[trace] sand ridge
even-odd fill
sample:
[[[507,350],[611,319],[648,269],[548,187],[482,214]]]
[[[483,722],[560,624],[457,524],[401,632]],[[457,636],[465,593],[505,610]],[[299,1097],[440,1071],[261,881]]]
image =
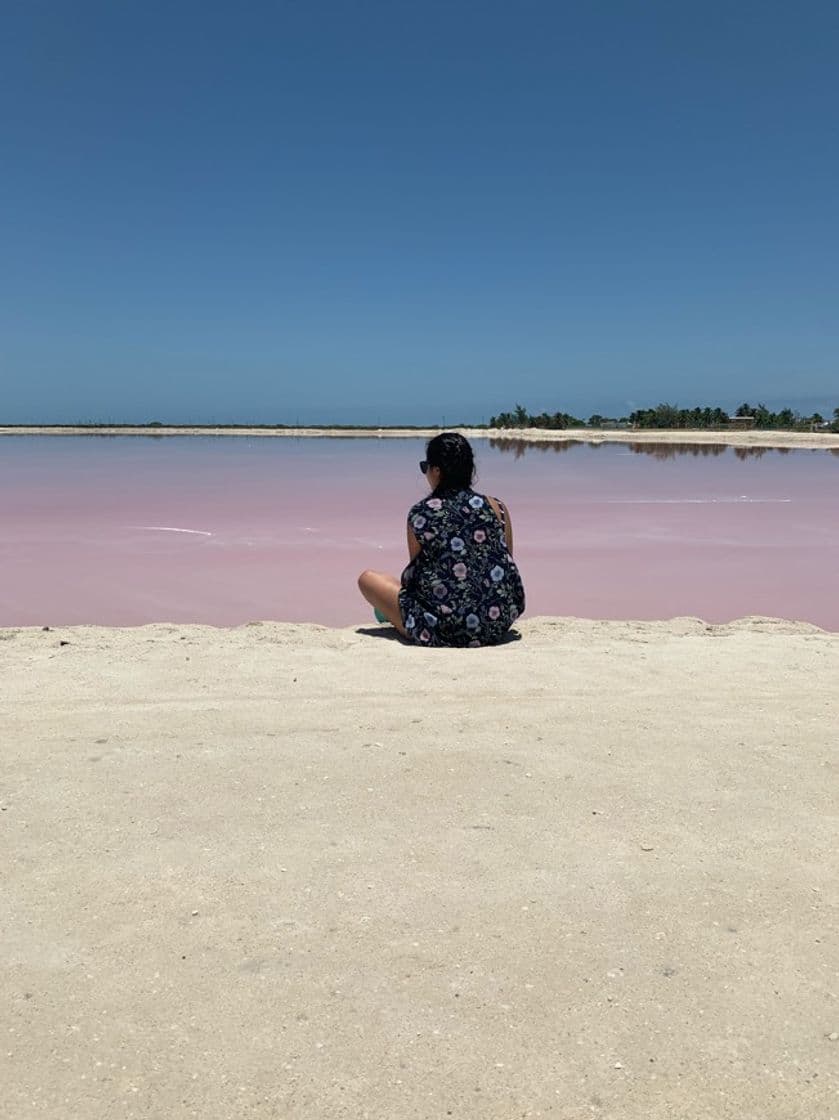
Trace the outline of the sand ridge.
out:
[[[405,646],[375,624],[343,629],[266,622],[230,629],[176,625],[0,630],[0,719],[4,731],[0,818],[4,843],[1,953],[7,1026],[0,1061],[5,1107],[13,1117],[333,1117],[408,1118],[607,1117],[624,1120],[826,1117],[836,1114],[839,1062],[837,784],[839,637],[807,624],[755,618],[715,627],[691,618],[653,624],[524,618],[518,640],[492,650],[423,650]]]

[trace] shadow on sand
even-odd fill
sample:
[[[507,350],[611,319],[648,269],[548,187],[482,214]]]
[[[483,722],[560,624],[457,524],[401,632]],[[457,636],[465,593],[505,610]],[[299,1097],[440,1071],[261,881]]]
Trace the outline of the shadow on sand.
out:
[[[407,646],[416,645],[403,639],[395,629],[389,625],[379,626],[362,626],[355,629],[356,634],[398,642]],[[521,640],[522,636],[518,630],[512,628],[497,645],[502,646]],[[493,647],[480,647],[484,649]]]

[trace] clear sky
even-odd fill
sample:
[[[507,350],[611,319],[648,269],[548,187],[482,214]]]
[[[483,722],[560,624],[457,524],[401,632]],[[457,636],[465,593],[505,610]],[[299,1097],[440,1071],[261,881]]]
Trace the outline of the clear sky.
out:
[[[530,410],[621,413],[661,402],[735,405],[744,399],[831,411],[839,402],[839,9],[834,0],[664,0],[576,3],[553,0],[250,0],[246,3],[181,0],[5,0],[0,56],[0,421],[477,422],[520,401]]]

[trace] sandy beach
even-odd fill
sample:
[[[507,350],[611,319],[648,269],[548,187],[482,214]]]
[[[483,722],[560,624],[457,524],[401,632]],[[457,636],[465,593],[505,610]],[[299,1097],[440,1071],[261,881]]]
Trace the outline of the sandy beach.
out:
[[[446,430],[459,431],[469,439],[490,438],[520,439],[535,442],[565,442],[569,441],[631,443],[710,444],[746,447],[823,449],[839,448],[839,433],[819,432],[768,431],[650,430],[538,429],[534,428],[508,429],[473,428],[454,426]],[[417,429],[375,428],[350,430],[337,428],[206,428],[168,426],[158,428],[46,426],[19,427],[0,426],[0,435],[116,435],[157,437],[174,436],[233,436],[295,438],[431,438],[444,429],[436,428]]]
[[[468,1118],[825,1120],[839,1115],[839,880],[837,772],[839,637],[804,624],[754,618],[712,628],[693,618],[653,624],[527,618],[517,640],[493,650],[423,651],[401,645],[388,630],[259,623],[234,629],[187,626],[0,630],[2,758],[4,1044],[0,1056],[4,1117],[31,1118]]]

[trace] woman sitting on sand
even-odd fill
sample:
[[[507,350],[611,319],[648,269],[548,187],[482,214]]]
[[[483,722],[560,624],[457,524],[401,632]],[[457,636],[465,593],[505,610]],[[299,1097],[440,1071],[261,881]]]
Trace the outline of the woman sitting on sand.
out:
[[[411,642],[429,646],[480,646],[497,644],[524,610],[525,600],[521,578],[513,557],[512,529],[509,513],[498,499],[478,494],[472,488],[475,470],[473,451],[468,441],[459,433],[443,433],[428,441],[426,459],[419,464],[431,488],[431,495],[415,504],[409,511],[407,528],[409,563],[399,580],[388,574],[366,569],[357,582],[364,597]]]

